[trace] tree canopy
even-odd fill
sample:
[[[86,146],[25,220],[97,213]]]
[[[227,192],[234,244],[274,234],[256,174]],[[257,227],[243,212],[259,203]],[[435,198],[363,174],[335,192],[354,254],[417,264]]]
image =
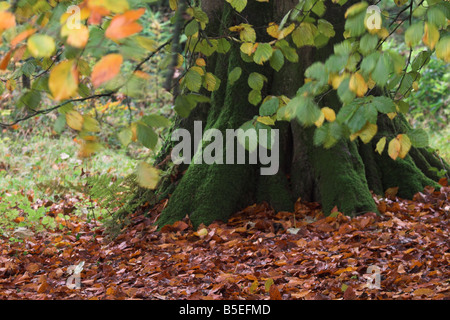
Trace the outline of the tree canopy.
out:
[[[347,0],[301,0],[281,20],[268,23],[264,31],[270,37],[270,41],[261,41],[257,35],[262,30],[256,30],[250,23],[240,22],[215,36],[205,32],[210,22],[208,15],[197,1],[170,0],[169,4],[174,13],[171,23],[174,29],[172,38],[161,42],[144,33],[141,21],[147,7],[154,0],[100,0],[66,1],[21,0],[0,2],[0,32],[2,36],[2,47],[0,92],[14,101],[11,118],[4,116],[0,126],[7,127],[41,114],[58,111],[60,115],[57,121],[77,131],[83,143],[80,152],[81,156],[89,156],[101,146],[95,135],[101,129],[95,119],[76,110],[78,103],[92,99],[113,96],[117,99],[142,99],[148,89],[148,76],[146,65],[156,54],[166,53],[162,68],[167,74],[166,89],[174,91],[174,110],[181,117],[187,117],[198,103],[210,101],[209,94],[238,80],[242,74],[241,67],[231,70],[226,84],[208,68],[208,57],[215,53],[226,54],[234,44],[239,46],[241,59],[246,63],[267,66],[278,72],[287,61],[296,63],[300,58],[296,49],[307,46],[321,48],[336,36],[335,25],[323,18],[329,4],[348,5]],[[316,62],[305,70],[305,84],[300,84],[295,96],[264,96],[262,90],[268,80],[262,73],[252,72],[246,81],[251,90],[248,96],[249,104],[259,107],[259,114],[241,127],[271,128],[276,122],[297,119],[302,125],[315,127],[314,144],[329,149],[342,139],[359,139],[365,144],[372,140],[378,131],[377,116],[385,113],[391,120],[401,113],[408,113],[409,105],[403,100],[420,85],[421,72],[433,54],[446,62],[450,62],[450,37],[448,27],[450,3],[442,0],[394,0],[395,7],[384,11],[391,1],[372,3],[353,1],[345,13],[344,40],[334,45],[334,52],[323,62]],[[158,139],[155,128],[168,126],[169,122],[164,117],[148,113],[116,134],[124,145],[137,140],[150,149],[157,145]],[[398,132],[394,135],[381,137],[375,146],[378,153],[387,152],[392,159],[405,158],[411,147],[424,147],[429,143],[423,129],[412,129],[407,132]],[[158,171],[148,165],[139,165],[138,172],[142,186],[154,189],[158,181]],[[410,51],[406,56],[382,46],[388,38],[400,34]],[[319,106],[317,102],[334,90],[343,106],[338,110]],[[234,14],[238,15],[248,6],[248,1],[270,2],[275,0],[221,0],[230,4]],[[377,87],[383,94],[375,94]]]

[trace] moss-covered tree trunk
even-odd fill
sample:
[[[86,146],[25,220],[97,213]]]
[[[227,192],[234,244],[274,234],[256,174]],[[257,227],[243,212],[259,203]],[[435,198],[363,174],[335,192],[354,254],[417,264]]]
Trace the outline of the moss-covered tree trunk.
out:
[[[292,211],[294,202],[299,198],[308,201],[319,201],[325,213],[329,213],[335,205],[344,214],[353,215],[377,211],[371,192],[382,194],[388,187],[399,187],[399,196],[410,197],[428,185],[434,185],[437,178],[428,168],[442,165],[433,155],[424,150],[413,149],[405,159],[392,160],[385,153],[381,156],[375,152],[374,142],[367,144],[343,140],[331,149],[313,146],[313,128],[304,128],[295,120],[291,123],[280,123],[276,125],[280,132],[280,168],[276,175],[260,175],[259,166],[250,164],[191,164],[181,169],[184,173],[178,181],[163,184],[159,191],[165,196],[170,195],[169,202],[157,223],[161,226],[179,220],[188,215],[194,225],[208,224],[215,220],[227,220],[232,213],[251,203],[266,201],[276,210]],[[328,7],[325,19],[334,23],[337,35],[327,46],[318,50],[308,47],[299,51],[300,63],[286,63],[280,72],[274,72],[268,65],[260,66],[242,61],[238,44],[234,45],[227,55],[217,55],[209,58],[208,65],[221,80],[221,88],[212,94],[211,104],[198,106],[188,119],[178,121],[178,126],[192,130],[194,120],[203,121],[203,129],[216,128],[223,132],[227,129],[235,129],[258,114],[258,108],[248,102],[249,87],[247,83],[248,75],[253,72],[264,74],[269,80],[263,91],[263,95],[281,95],[294,96],[297,89],[302,85],[304,70],[315,61],[325,59],[332,51],[333,43],[341,40],[338,35],[342,33],[345,8],[337,5]],[[288,0],[264,2],[249,1],[247,8],[243,11],[240,18],[253,25],[258,34],[258,41],[268,40],[264,30],[270,21],[279,21],[287,11],[298,1]],[[219,36],[222,29],[240,22],[230,20],[230,7],[226,4],[224,8],[219,8],[211,1],[204,1],[204,9],[210,17],[211,22],[208,31],[211,36]],[[380,134],[398,132],[401,127],[408,125],[400,120],[391,121],[384,116],[379,119]],[[336,110],[340,108],[339,99],[333,94],[326,96],[320,103]],[[238,66],[244,70],[239,80],[230,86],[227,80],[229,72]],[[170,148],[166,146],[164,157],[169,154]],[[377,136],[371,141],[378,141]]]

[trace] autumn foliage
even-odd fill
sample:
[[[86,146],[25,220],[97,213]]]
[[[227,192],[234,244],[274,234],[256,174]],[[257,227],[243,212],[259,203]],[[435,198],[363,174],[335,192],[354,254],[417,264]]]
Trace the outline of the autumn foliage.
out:
[[[233,216],[227,223],[219,222],[193,230],[188,219],[166,226],[158,232],[154,223],[167,201],[160,202],[146,217],[139,212],[131,217],[130,226],[111,242],[95,220],[88,223],[74,216],[65,223],[66,228],[61,232],[48,232],[36,235],[32,238],[24,236],[24,243],[10,243],[4,238],[0,239],[1,250],[0,265],[0,298],[6,299],[217,299],[445,299],[449,297],[448,237],[449,233],[450,187],[444,186],[439,192],[429,188],[416,195],[412,201],[396,198],[394,189],[384,198],[374,197],[382,216],[370,213],[354,218],[344,216],[336,210],[330,217],[324,217],[318,204],[297,202],[294,212],[275,212],[264,204],[251,206]],[[66,285],[69,267],[84,261],[80,289],[69,289]],[[367,271],[370,266],[378,266],[381,272],[381,289],[368,287]],[[68,212],[77,200],[69,198],[59,204],[52,204],[49,213]]]

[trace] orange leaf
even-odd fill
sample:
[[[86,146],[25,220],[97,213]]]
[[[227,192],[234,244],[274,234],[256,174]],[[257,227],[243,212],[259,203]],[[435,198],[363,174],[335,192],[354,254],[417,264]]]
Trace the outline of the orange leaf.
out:
[[[281,294],[277,287],[273,283],[270,287],[269,291],[270,299],[273,300],[282,300]]]
[[[125,14],[115,16],[112,20],[110,24],[105,33],[106,37],[112,40],[118,40],[122,39],[139,32],[143,29],[141,25],[136,22],[135,21],[141,17],[145,12],[145,8],[141,8],[137,10],[131,10],[124,13]]]
[[[3,58],[0,63],[0,70],[6,70],[6,68],[7,68],[11,58],[11,51],[9,51]]]
[[[15,26],[16,24],[15,16],[10,12],[4,11],[0,11],[0,31],[3,31]]]
[[[95,88],[99,87],[102,84],[110,80],[116,76],[120,72],[120,68],[123,61],[122,55],[118,54],[109,54],[101,59],[94,67],[92,72],[91,79],[92,77],[92,82]]]
[[[11,42],[11,46],[14,47],[22,41],[28,38],[28,37],[36,32],[36,29],[28,29],[18,34]]]

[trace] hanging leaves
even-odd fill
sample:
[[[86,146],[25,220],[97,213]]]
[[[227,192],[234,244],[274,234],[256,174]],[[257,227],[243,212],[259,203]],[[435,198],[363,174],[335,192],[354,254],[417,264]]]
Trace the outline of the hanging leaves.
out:
[[[115,41],[120,40],[142,31],[142,27],[139,23],[135,22],[145,13],[145,8],[140,8],[142,9],[128,11],[123,14],[115,16],[112,20],[108,28],[106,29],[105,36],[110,39]]]
[[[93,68],[91,76],[91,79],[94,86],[96,88],[108,81],[112,79],[119,74],[121,66],[123,61],[123,57],[119,54],[109,54],[101,59]]]
[[[146,162],[142,162],[138,165],[136,174],[137,176],[137,181],[141,187],[149,189],[155,189],[159,181],[159,170],[151,166],[147,163]]]
[[[78,89],[78,72],[76,64],[73,60],[65,60],[52,69],[49,79],[49,88],[55,100],[61,100],[68,99],[72,97],[77,93]]]

